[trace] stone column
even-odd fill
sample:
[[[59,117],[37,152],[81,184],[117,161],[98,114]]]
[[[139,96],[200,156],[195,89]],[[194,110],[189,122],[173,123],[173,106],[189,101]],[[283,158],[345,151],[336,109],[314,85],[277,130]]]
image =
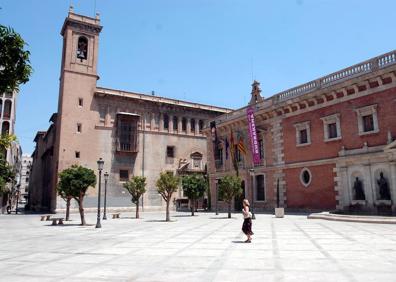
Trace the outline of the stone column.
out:
[[[396,161],[392,161],[391,163],[390,161],[390,180],[389,186],[391,194],[391,199],[393,204],[392,207],[392,211],[395,212],[396,212]]]
[[[159,131],[164,131],[164,117],[163,113],[160,113],[159,124]]]
[[[107,128],[108,127],[111,125],[111,121],[110,108],[109,106],[105,107],[108,109],[106,111],[104,124]]]
[[[151,130],[153,131],[155,127],[155,114],[153,113],[151,113],[151,117],[150,126]]]
[[[173,133],[173,115],[168,115],[169,119],[169,124],[168,122],[169,130],[168,128],[169,133]]]
[[[178,117],[178,133],[182,133],[182,118],[180,117]]]
[[[191,134],[191,118],[187,118],[187,121],[186,134],[189,134],[187,135]]]
[[[140,118],[141,122],[141,130],[146,131],[146,113],[142,113]]]
[[[199,120],[196,119],[195,122],[195,135],[199,135]]]

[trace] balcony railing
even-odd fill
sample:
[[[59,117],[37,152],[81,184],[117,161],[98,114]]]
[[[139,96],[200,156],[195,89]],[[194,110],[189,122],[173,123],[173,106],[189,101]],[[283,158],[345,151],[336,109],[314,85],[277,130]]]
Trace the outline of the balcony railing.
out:
[[[127,152],[134,153],[138,152],[138,148],[137,144],[121,142],[118,139],[117,144],[117,151],[120,152]]]
[[[344,69],[304,84],[287,90],[279,93],[271,97],[277,102],[280,102],[320,89],[360,76],[388,66],[396,63],[396,50],[391,52],[390,52],[360,63]]]

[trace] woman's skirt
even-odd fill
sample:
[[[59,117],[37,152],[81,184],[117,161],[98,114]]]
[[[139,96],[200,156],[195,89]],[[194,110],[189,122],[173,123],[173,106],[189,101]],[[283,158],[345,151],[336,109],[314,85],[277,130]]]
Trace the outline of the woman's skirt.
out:
[[[244,234],[249,235],[253,235],[254,233],[252,231],[252,222],[251,218],[245,218],[242,227],[242,232],[243,230]]]

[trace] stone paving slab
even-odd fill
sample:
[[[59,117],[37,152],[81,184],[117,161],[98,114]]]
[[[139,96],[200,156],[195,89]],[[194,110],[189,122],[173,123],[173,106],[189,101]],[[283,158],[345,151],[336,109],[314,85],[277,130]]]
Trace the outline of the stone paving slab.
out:
[[[254,238],[251,244],[242,243],[245,239],[241,232],[242,216],[234,213],[232,220],[225,218],[224,214],[200,213],[193,218],[184,213],[173,213],[172,222],[163,222],[164,213],[142,213],[142,219],[137,220],[132,218],[132,213],[123,212],[121,219],[102,221],[102,229],[95,229],[94,225],[88,226],[79,226],[79,216],[73,213],[71,222],[66,222],[64,226],[51,226],[49,222],[41,222],[39,215],[0,215],[0,281],[162,281],[338,281],[396,281],[396,225],[330,221],[322,220],[309,220],[303,215],[287,215],[282,219],[276,219],[273,215],[258,214],[253,224]],[[93,225],[96,221],[96,214],[87,214],[87,221]]]

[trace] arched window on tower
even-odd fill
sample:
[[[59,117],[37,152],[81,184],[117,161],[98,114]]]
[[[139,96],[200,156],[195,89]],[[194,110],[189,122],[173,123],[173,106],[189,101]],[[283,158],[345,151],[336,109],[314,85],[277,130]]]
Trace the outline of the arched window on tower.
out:
[[[4,121],[2,125],[2,135],[7,135],[9,134],[9,130],[10,124],[8,121]]]
[[[3,101],[4,100],[0,99],[0,119],[2,114],[2,109]]]
[[[10,118],[11,114],[12,105],[12,101],[10,100],[6,100],[4,106],[4,113],[3,118]]]
[[[88,40],[86,37],[82,36],[81,35],[78,39],[77,52],[77,58],[81,60],[82,63],[82,60],[86,60],[88,55]]]

